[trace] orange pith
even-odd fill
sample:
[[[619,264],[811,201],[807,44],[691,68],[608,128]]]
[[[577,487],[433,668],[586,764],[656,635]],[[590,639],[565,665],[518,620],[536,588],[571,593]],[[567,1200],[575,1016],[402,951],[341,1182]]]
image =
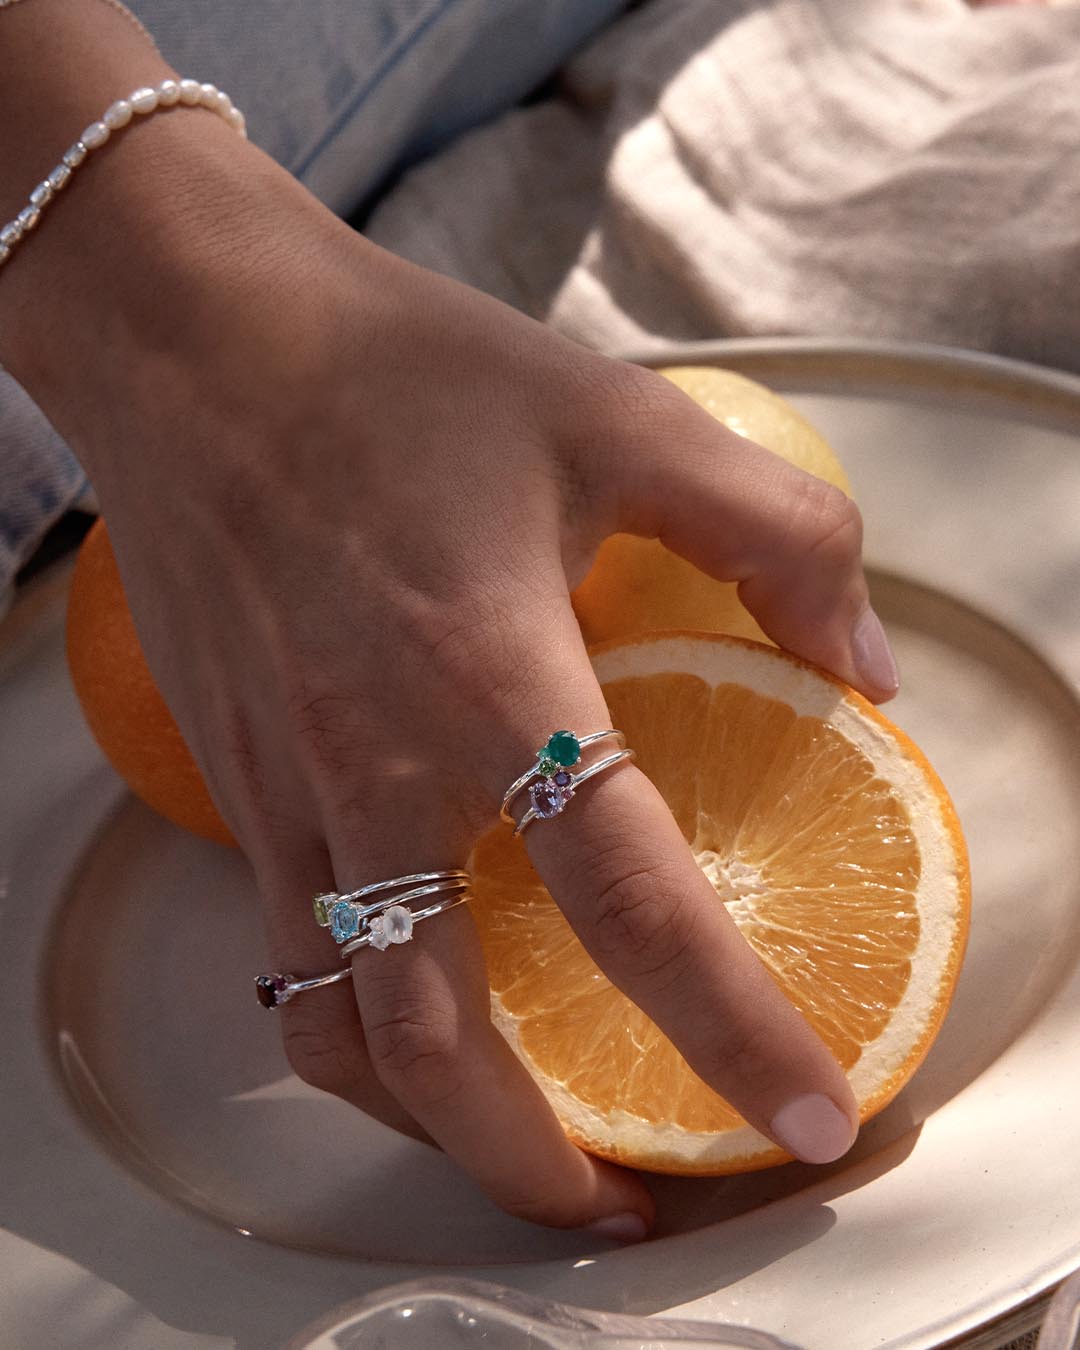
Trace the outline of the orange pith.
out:
[[[665,671],[611,680],[603,685],[614,725],[625,731],[641,766],[666,798],[690,846],[745,936],[775,979],[848,1071],[887,1027],[906,992],[922,931],[917,903],[922,863],[907,804],[856,744],[820,716],[798,715],[787,702],[733,682],[710,683],[694,673]],[[473,856],[476,916],[485,948],[497,1022],[512,1028],[519,1052],[543,1086],[553,1083],[591,1113],[590,1129],[563,1118],[571,1134],[596,1153],[656,1170],[717,1172],[747,1170],[784,1159],[764,1141],[729,1158],[699,1160],[680,1134],[706,1135],[747,1129],[739,1115],[691,1072],[671,1043],[595,966],[541,885],[520,842],[496,831],[484,838]],[[938,796],[956,854],[961,900],[943,971],[899,1064],[890,1066],[859,1100],[864,1119],[891,1099],[922,1060],[949,1003],[966,932],[966,862],[951,806],[920,752],[856,694],[843,692],[865,721],[888,728],[906,761],[916,764]],[[669,1137],[658,1153],[643,1153],[623,1137],[622,1114],[657,1126]]]

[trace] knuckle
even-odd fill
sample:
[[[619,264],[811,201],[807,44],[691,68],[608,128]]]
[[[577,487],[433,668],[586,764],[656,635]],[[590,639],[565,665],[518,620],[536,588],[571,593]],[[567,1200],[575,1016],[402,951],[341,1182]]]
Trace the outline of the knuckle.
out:
[[[292,1069],[302,1081],[311,1086],[336,1096],[345,1097],[355,1092],[359,1084],[370,1076],[368,1063],[360,1040],[353,1030],[337,1025],[332,1028],[306,1019],[300,1023],[285,1024],[283,1035],[286,1057]]]
[[[365,1025],[368,1050],[375,1072],[383,1084],[408,1104],[433,1105],[452,1097],[460,1090],[464,1077],[459,1046],[458,1029],[453,1021],[428,1005],[401,1005],[386,1015],[369,1019]]]
[[[598,401],[611,429],[609,445],[622,446],[631,438],[633,442],[665,435],[674,418],[684,411],[685,396],[668,380],[650,369],[619,361],[609,361],[598,382],[600,392]],[[622,460],[623,471],[629,471],[637,467],[634,462]]]
[[[759,1092],[769,1086],[776,1078],[776,1056],[771,1052],[768,1033],[765,1027],[745,1018],[723,1025],[720,1035],[714,1040],[715,1073],[717,1082],[738,1084],[745,1093]]]
[[[600,958],[612,958],[638,982],[646,981],[650,992],[659,992],[682,975],[692,946],[694,925],[677,883],[659,867],[621,860],[605,870],[603,879],[590,886],[587,874],[584,880],[584,899],[594,937],[593,944]]]
[[[835,566],[846,567],[858,558],[861,551],[863,532],[862,517],[856,504],[840,489],[815,477],[806,476],[799,489],[799,498],[795,513],[795,522],[804,543],[807,555]]]

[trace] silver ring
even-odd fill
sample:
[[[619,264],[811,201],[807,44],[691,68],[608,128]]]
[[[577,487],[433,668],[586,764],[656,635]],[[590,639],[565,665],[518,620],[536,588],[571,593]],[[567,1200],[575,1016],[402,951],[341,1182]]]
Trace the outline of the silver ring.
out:
[[[370,917],[404,901],[448,890],[457,891],[468,887],[472,879],[462,868],[409,874],[389,880],[370,884],[351,892],[342,893],[334,892],[321,893],[312,899],[316,923],[322,927],[328,927],[339,945],[359,935],[365,927]],[[382,897],[367,904],[360,903],[374,896]],[[431,883],[418,887],[415,883]]]
[[[341,981],[351,973],[349,968],[335,970],[323,975],[297,980],[293,976],[279,973],[262,974],[255,978],[257,996],[260,1004],[268,1009],[274,1009],[289,1001],[297,995],[306,991]]]
[[[580,785],[602,771],[634,756],[633,749],[623,749],[608,756],[578,773],[560,772],[550,780],[542,780],[530,790],[531,805],[513,831],[514,835],[518,835],[535,819],[549,819],[560,813]],[[561,782],[564,777],[567,781]]]
[[[579,761],[581,750],[606,738],[616,738],[620,747],[625,748],[625,735],[614,729],[607,729],[578,738],[568,731],[556,731],[537,753],[537,758],[529,769],[512,783],[502,799],[500,817],[505,823],[514,824],[510,808],[513,801],[538,775],[546,779],[565,775],[573,765]]]
[[[345,944],[341,950],[341,959],[347,959],[356,951],[369,946],[379,950],[411,940],[414,925],[422,920],[435,916],[465,902],[470,898],[467,890],[463,889],[461,893],[452,893],[424,908],[413,911],[398,903],[391,903],[367,923],[365,932]]]

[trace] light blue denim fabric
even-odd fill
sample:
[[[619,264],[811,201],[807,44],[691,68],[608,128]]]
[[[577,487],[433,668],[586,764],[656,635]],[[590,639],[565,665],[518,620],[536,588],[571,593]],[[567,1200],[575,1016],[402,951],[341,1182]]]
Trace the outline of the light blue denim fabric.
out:
[[[550,75],[581,42],[624,8],[629,0],[127,0],[176,69],[225,88],[247,116],[250,138],[287,168],[338,214],[347,215],[362,207],[394,172],[431,153],[460,132],[512,106]],[[14,575],[55,520],[73,505],[95,509],[82,469],[39,410],[7,374],[0,370],[0,614],[7,607]]]

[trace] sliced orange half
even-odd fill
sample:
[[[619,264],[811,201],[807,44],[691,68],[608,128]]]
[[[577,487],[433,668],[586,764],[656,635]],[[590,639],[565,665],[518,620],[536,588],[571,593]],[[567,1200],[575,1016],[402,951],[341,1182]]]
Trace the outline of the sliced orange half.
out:
[[[956,813],[941,782],[919,749],[864,698],[840,682],[785,652],[730,636],[681,633],[651,635],[594,649],[593,658],[616,727],[625,732],[640,767],[662,792],[706,876],[772,977],[822,1037],[849,1075],[863,1121],[887,1105],[920,1065],[944,1019],[956,982],[969,928],[970,890],[967,855]],[[751,1171],[789,1158],[695,1075],[662,1032],[600,973],[543,887],[519,839],[503,826],[480,841],[472,858],[475,912],[487,957],[494,1021],[548,1097],[572,1140],[599,1156],[643,1169],[687,1175]],[[588,811],[588,787],[568,809]],[[558,829],[557,819],[532,828]]]

